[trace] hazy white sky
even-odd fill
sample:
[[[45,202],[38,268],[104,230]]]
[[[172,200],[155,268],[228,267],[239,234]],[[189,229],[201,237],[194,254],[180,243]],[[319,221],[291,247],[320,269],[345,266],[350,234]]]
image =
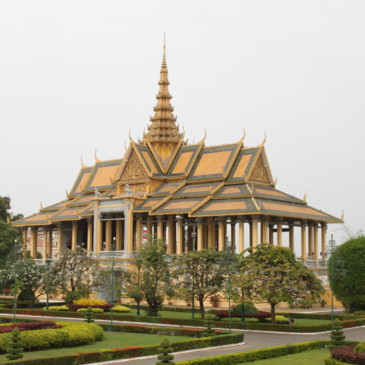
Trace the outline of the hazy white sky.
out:
[[[217,1],[120,1],[35,1],[0,0],[0,112],[1,134],[0,155],[1,161],[0,194],[11,196],[13,212],[28,215],[37,211],[41,200],[45,206],[65,199],[65,189],[70,190],[80,168],[80,155],[88,165],[94,164],[94,148],[102,160],[122,157],[130,128],[134,139],[141,137],[153,111],[162,55],[163,31],[167,32],[167,53],[172,101],[180,126],[184,126],[189,141],[199,141],[207,128],[207,145],[225,144],[238,141],[246,128],[246,146],[258,145],[267,131],[266,147],[273,175],[278,177],[277,188],[301,198],[306,190],[309,204],[339,217],[344,208],[346,224],[356,230],[365,228],[364,210],[365,204],[364,182],[365,174],[364,138],[365,134],[365,1],[359,0]],[[341,226],[330,225],[329,234]],[[336,238],[340,241],[341,235],[337,229]]]

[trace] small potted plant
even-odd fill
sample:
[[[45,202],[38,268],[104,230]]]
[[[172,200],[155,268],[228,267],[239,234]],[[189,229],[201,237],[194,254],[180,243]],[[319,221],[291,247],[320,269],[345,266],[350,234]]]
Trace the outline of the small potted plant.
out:
[[[219,297],[219,295],[213,295],[211,296],[210,297],[210,301],[213,307],[218,307]]]

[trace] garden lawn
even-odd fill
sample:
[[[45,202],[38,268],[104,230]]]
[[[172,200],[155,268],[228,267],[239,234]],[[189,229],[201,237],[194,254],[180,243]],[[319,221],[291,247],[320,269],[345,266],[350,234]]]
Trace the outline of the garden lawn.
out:
[[[240,365],[245,365],[249,364],[256,365],[296,365],[294,364],[303,365],[324,365],[324,360],[330,357],[330,352],[326,349],[316,349],[318,350],[305,351],[300,353],[283,356],[264,360],[260,360],[252,362],[239,364]]]
[[[54,357],[78,353],[79,352],[88,352],[101,350],[127,347],[132,346],[143,346],[160,344],[163,338],[169,337],[168,338],[170,342],[178,342],[191,339],[193,338],[178,336],[169,336],[157,335],[143,334],[108,332],[104,332],[104,340],[94,342],[88,345],[55,349],[42,350],[27,352],[24,353],[24,359],[44,358],[49,357]],[[0,355],[0,362],[6,361],[5,354]]]

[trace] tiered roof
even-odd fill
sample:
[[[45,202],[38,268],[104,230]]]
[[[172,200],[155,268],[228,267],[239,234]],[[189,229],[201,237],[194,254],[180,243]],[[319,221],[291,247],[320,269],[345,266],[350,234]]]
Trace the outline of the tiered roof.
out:
[[[204,146],[204,140],[197,144],[187,145],[183,140],[183,135],[179,131],[170,101],[171,97],[168,88],[168,74],[164,49],[155,113],[148,128],[148,132],[143,136],[143,140],[138,143],[131,140],[129,147],[122,159],[103,161],[96,160],[95,165],[87,167],[83,165],[66,200],[41,209],[38,213],[15,222],[16,226],[48,225],[56,222],[77,220],[94,215],[93,203],[94,199],[106,199],[110,200],[121,199],[131,193],[137,202],[134,208],[134,213],[146,213],[153,215],[186,214],[191,217],[262,215],[277,216],[289,219],[299,219],[333,223],[339,223],[343,221],[307,205],[306,201],[277,190],[271,172],[263,143],[256,147],[246,147],[242,140],[236,143],[210,147]]]

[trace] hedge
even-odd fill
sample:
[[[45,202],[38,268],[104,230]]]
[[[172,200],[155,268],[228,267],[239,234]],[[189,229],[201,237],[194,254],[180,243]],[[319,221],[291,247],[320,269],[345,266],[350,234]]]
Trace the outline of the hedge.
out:
[[[36,330],[51,329],[62,328],[62,326],[58,325],[54,322],[50,321],[37,321],[33,322],[26,322],[22,323],[22,322],[3,325],[0,326],[0,334],[12,332],[14,328],[18,328],[20,332],[21,331],[31,331]]]
[[[365,354],[361,352],[358,352],[354,351],[356,346],[357,345],[347,345],[349,346],[345,346],[337,348],[331,350],[331,357],[336,360],[341,362],[342,361],[348,364],[356,364],[365,365]]]
[[[172,336],[179,336],[194,337],[198,338],[202,337],[202,329],[181,328],[155,327],[151,327],[139,325],[113,325],[113,332],[128,332],[135,333],[150,334]],[[108,330],[110,328],[110,324],[106,324],[102,323],[104,324],[99,324],[104,330]],[[216,332],[218,336],[219,335],[229,334],[229,332],[225,332],[221,330],[217,330]]]
[[[237,353],[225,355],[221,355],[202,358],[198,359],[181,361],[176,363],[176,365],[231,365],[271,358],[302,352],[304,351],[322,348],[330,342],[328,341],[314,341],[312,342],[307,342],[290,345],[279,346],[275,347],[253,350]]]
[[[75,346],[87,344],[99,340],[103,338],[103,331],[101,327],[95,324],[79,323],[66,323],[68,322],[62,324],[62,328],[56,329],[49,329],[37,330],[22,332],[21,336],[23,347],[25,351],[40,349]],[[11,333],[0,334],[0,353],[5,353],[10,341]]]
[[[130,347],[92,352],[79,353],[71,355],[53,358],[21,360],[8,362],[2,362],[2,365],[9,365],[13,364],[22,365],[76,365],[129,358],[153,355],[157,354],[160,347],[160,345],[150,345],[152,346],[136,347]],[[191,340],[184,341],[171,344],[174,352],[207,347],[226,345],[224,344],[238,343],[243,341],[243,334],[227,334],[229,335],[224,335]]]
[[[261,330],[271,331],[296,332],[306,333],[327,331],[331,330],[331,324],[311,326],[295,326],[282,324],[264,323],[249,323],[231,322],[231,328],[236,329]],[[116,320],[134,322],[156,323],[163,324],[181,325],[188,326],[204,326],[204,320],[200,319],[184,319],[174,318],[152,317],[129,315],[118,315],[118,313],[114,313],[112,317]],[[45,316],[43,315],[58,317],[83,318],[85,317],[82,313],[72,312],[42,311],[28,309],[17,310],[17,314]],[[365,325],[365,318],[343,321],[342,324],[344,328],[348,328],[358,326]],[[214,321],[213,324],[216,328],[229,328],[229,322]],[[94,318],[97,319],[110,319],[110,313],[95,313]],[[0,313],[13,313],[13,311],[9,309],[0,308]]]
[[[327,359],[325,359],[325,365],[348,365],[348,363],[341,362],[331,358]]]

